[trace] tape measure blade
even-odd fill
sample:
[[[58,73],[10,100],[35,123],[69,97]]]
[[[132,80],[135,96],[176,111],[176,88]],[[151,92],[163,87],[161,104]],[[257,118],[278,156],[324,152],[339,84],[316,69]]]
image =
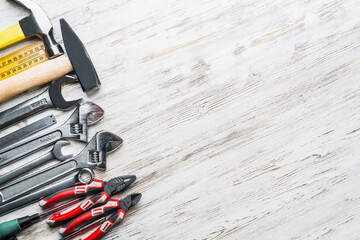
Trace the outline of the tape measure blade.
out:
[[[49,58],[46,53],[44,45],[42,41],[37,41],[24,47],[6,55],[0,58],[0,81],[6,79],[24,71],[39,64],[49,60]]]

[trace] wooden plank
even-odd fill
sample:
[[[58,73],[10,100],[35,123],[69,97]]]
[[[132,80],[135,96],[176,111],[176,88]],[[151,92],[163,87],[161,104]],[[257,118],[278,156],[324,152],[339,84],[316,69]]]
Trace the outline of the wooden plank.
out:
[[[105,108],[106,117],[98,124],[90,129],[91,135],[102,128],[119,134],[124,140],[123,148],[109,155],[107,172],[97,172],[98,177],[105,179],[124,174],[137,174],[137,183],[119,198],[133,192],[143,192],[143,198],[138,206],[130,211],[122,224],[112,229],[105,239],[341,239],[359,239],[360,176],[359,165],[360,116],[357,112],[360,106],[360,82],[358,78],[360,71],[360,28],[358,17],[360,6],[356,0],[278,1],[232,0],[216,1],[210,0],[188,1],[163,0],[145,1],[134,0],[126,1],[111,0],[54,1],[36,0],[46,11],[54,23],[57,40],[61,38],[58,23],[59,18],[66,18],[84,42],[93,60],[103,84],[98,93],[86,97]],[[21,234],[18,239],[58,239],[57,229],[50,229],[41,221]],[[26,13],[12,4],[5,2],[1,6],[1,28],[9,26]],[[38,211],[39,207],[35,204],[0,218],[1,221]],[[39,92],[26,93],[2,105],[4,109]],[[82,94],[78,86],[70,86],[63,91],[67,98],[75,98],[74,93]],[[55,112],[59,119],[65,118],[66,114]],[[1,135],[8,133],[13,128],[3,131]]]

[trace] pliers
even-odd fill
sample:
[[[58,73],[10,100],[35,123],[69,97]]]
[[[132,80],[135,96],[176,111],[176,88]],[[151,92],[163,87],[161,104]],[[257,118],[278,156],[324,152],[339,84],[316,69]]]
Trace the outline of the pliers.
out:
[[[110,180],[109,181],[95,180],[89,184],[85,185],[78,186],[60,191],[49,196],[45,198],[40,201],[40,206],[49,206],[55,203],[55,201],[68,196],[90,193],[92,193],[95,191],[102,190],[102,192],[98,193],[73,209],[64,213],[58,213],[49,218],[46,222],[50,225],[54,225],[59,222],[71,219],[85,212],[94,206],[100,204],[106,203],[109,199],[111,195],[116,194],[125,189],[132,183],[136,180],[136,176],[132,175],[127,175],[125,176],[117,177]],[[109,201],[106,205],[114,203],[113,201]]]
[[[128,196],[123,199],[119,200],[114,199],[110,199],[107,204],[90,210],[65,224],[59,231],[63,235],[68,235],[61,240],[69,239],[75,236],[88,230],[90,228],[86,227],[80,228],[83,223],[88,221],[93,218],[98,218],[103,215],[110,213],[112,213],[109,218],[104,221],[98,228],[87,237],[82,240],[94,240],[98,239],[105,233],[115,224],[123,220],[129,208],[137,204],[140,200],[142,196],[139,192]],[[93,224],[89,224],[90,227]]]

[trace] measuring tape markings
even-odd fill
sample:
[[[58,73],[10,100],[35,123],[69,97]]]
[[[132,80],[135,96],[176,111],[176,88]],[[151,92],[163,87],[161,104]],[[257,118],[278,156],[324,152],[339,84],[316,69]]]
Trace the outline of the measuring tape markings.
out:
[[[0,58],[0,81],[10,77],[26,70],[43,62],[48,60],[48,56],[47,56],[45,51],[45,47],[42,41],[37,41],[16,51],[4,56]]]
[[[11,73],[15,73],[16,71],[20,71],[25,68],[32,65],[33,63],[35,64],[44,59],[44,57],[42,56],[32,55],[34,56],[29,56],[29,57],[18,62],[20,63],[16,66],[6,70],[7,71],[1,72],[0,73],[1,77],[5,78],[5,77],[10,75]]]

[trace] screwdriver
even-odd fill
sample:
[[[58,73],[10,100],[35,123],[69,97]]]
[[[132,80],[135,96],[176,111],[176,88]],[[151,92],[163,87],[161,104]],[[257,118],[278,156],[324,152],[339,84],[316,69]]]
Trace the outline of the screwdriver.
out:
[[[103,217],[99,219],[80,228],[76,231],[71,234],[64,237],[59,240],[70,240],[70,239],[75,237],[87,231],[92,228],[96,227],[100,225],[106,221],[106,219],[107,218]]]
[[[39,220],[43,217],[49,214],[52,214],[65,208],[73,204],[83,200],[85,199],[85,196],[82,196],[78,198],[70,201],[68,201],[59,206],[58,207],[47,210],[40,213],[37,213],[30,216],[26,216],[21,218],[14,219],[0,224],[0,240],[5,240],[9,238],[11,236],[13,236],[31,225]],[[11,239],[15,239],[17,238],[13,238]]]

